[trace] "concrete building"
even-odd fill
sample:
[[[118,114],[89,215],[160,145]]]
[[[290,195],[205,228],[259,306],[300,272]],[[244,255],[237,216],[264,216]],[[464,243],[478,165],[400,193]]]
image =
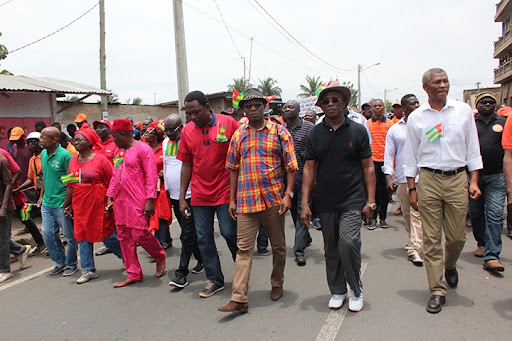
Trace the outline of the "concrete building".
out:
[[[495,22],[502,22],[502,35],[494,44],[494,58],[499,59],[499,66],[494,71],[494,84],[502,84],[498,98],[498,102],[503,102],[509,105],[512,105],[512,24],[512,0],[501,0],[496,6]]]
[[[34,131],[34,126],[37,121],[43,121],[49,126],[54,122],[59,120],[59,110],[57,107],[56,97],[65,97],[65,94],[83,95],[82,100],[93,95],[105,96],[110,95],[110,92],[100,89],[69,81],[51,78],[32,77],[5,75],[0,75],[0,132],[2,139],[0,143],[0,148],[5,148],[8,142],[7,130],[12,127],[17,126],[24,128],[28,132]]]
[[[463,90],[463,101],[469,105],[470,105],[472,109],[476,109],[475,103],[476,95],[481,92],[490,92],[494,94],[498,99],[500,95],[500,87],[487,87],[489,88],[468,89]]]

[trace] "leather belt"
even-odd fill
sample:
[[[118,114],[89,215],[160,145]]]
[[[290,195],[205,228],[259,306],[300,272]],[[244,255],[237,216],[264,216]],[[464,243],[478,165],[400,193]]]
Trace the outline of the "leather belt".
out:
[[[466,167],[462,167],[454,170],[445,171],[436,169],[432,169],[427,167],[422,167],[422,169],[424,169],[427,171],[437,174],[439,174],[447,176],[452,176],[462,172],[465,172],[467,168]]]

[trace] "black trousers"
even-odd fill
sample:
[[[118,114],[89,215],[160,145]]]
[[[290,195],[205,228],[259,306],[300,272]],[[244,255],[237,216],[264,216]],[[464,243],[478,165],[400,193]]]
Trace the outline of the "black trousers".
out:
[[[173,210],[177,220],[181,228],[180,240],[182,245],[179,266],[175,273],[176,276],[181,275],[186,277],[189,272],[188,267],[192,253],[199,263],[203,263],[202,257],[197,242],[197,237],[193,214],[191,211],[191,215],[188,220],[181,213],[179,209],[179,200],[175,200],[171,199]],[[186,199],[186,200],[190,207],[190,199]]]
[[[375,210],[373,219],[377,219],[377,214],[380,220],[385,220],[387,216],[387,212],[389,200],[389,195],[387,189],[385,175],[382,170],[384,163],[382,162],[374,162],[376,181],[376,199],[377,209]]]

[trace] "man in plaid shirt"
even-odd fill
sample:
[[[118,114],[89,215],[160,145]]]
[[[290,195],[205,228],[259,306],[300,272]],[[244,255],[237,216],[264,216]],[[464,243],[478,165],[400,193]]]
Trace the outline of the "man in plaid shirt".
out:
[[[237,222],[237,244],[238,248],[233,283],[233,293],[230,301],[226,306],[218,307],[219,312],[248,311],[248,302],[247,293],[255,241],[260,225],[263,225],[271,243],[273,254],[273,268],[271,276],[271,291],[270,296],[273,301],[279,300],[283,295],[284,270],[286,258],[286,249],[284,225],[286,211],[290,209],[298,168],[292,138],[287,129],[264,119],[264,107],[267,102],[260,90],[248,88],[240,104],[249,120],[248,124],[238,129],[232,137],[227,155],[226,167],[230,172],[230,196],[229,213]]]

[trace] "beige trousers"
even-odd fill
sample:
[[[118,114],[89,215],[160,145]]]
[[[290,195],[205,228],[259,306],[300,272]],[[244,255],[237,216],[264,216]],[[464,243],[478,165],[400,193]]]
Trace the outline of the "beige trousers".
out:
[[[282,287],[284,280],[284,272],[286,257],[286,248],[284,224],[285,220],[285,215],[279,215],[279,206],[274,206],[263,211],[255,213],[245,214],[238,214],[237,221],[237,242],[238,250],[236,258],[233,285],[232,300],[237,302],[246,303],[248,300],[247,296],[249,280],[255,243],[260,226],[263,226],[269,238],[272,249],[273,261],[273,267],[270,280],[272,287]]]
[[[425,264],[429,288],[432,295],[446,295],[446,286],[442,283],[444,267],[451,270],[455,267],[466,240],[465,222],[468,208],[468,178],[465,172],[450,176],[436,174],[421,168],[418,185],[418,202],[423,229]],[[446,240],[443,260],[442,235],[444,230]]]
[[[408,251],[408,255],[417,254],[419,255],[421,253],[423,246],[423,234],[421,221],[419,212],[411,208],[409,199],[409,195],[407,193],[407,183],[398,183],[397,196],[399,200],[401,207],[405,225],[405,229],[408,235],[409,239],[410,246]]]

